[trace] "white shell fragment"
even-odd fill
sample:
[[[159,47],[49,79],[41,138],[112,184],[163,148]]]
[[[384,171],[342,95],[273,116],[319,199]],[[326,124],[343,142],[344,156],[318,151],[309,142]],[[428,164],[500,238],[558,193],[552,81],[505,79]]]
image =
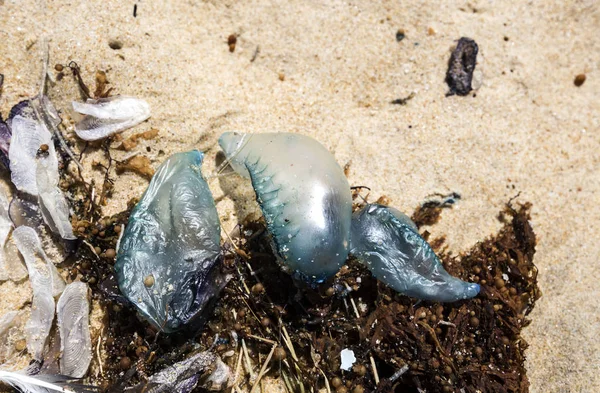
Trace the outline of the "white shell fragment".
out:
[[[29,227],[22,226],[13,230],[13,237],[17,246],[25,261],[28,270],[33,296],[30,318],[26,324],[25,329],[28,352],[37,360],[41,361],[46,341],[54,318],[55,304],[54,297],[59,295],[64,289],[65,285],[56,268],[46,255],[42,248],[41,243],[35,230]]]
[[[340,369],[344,370],[345,371],[349,371],[353,365],[356,361],[356,358],[353,351],[347,348],[341,351],[341,364]]]
[[[0,281],[13,280],[18,281],[26,277],[27,273],[15,252],[14,247],[10,248],[11,252],[7,252],[9,247],[7,242],[12,226],[9,214],[9,202],[4,192],[0,187]]]
[[[58,324],[61,340],[61,350],[60,371],[62,375],[78,378],[82,378],[86,373],[92,358],[92,350],[90,333],[89,328],[89,307],[88,288],[87,284],[80,282],[73,282],[66,287],[57,304],[57,312]]]
[[[122,96],[114,96],[109,98],[93,99],[88,99],[86,103],[72,102],[73,107],[76,112],[86,115],[80,122],[76,124],[75,131],[80,138],[87,141],[92,141],[102,139],[114,134],[121,132],[142,122],[150,117],[150,106],[146,101],[132,97]]]

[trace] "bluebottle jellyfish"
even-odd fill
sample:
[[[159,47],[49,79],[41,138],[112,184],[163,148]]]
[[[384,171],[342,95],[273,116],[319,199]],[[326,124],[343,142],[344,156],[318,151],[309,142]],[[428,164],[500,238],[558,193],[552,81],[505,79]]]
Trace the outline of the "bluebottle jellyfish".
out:
[[[172,332],[186,326],[195,327],[203,318],[203,311],[216,297],[224,284],[219,268],[220,250],[220,225],[214,201],[208,186],[201,173],[203,153],[194,150],[172,155],[157,170],[141,199],[132,212],[120,243],[115,268],[121,292],[131,301],[145,318],[158,328],[166,332]]]
[[[350,253],[369,268],[375,277],[397,291],[409,296],[425,300],[444,302],[451,302],[474,297],[479,293],[480,287],[477,283],[468,283],[450,275],[443,267],[439,259],[425,240],[420,236],[414,223],[405,215],[396,209],[376,204],[368,204],[360,210],[354,213],[352,219],[352,245]]]
[[[219,143],[233,169],[239,174],[250,178],[273,241],[274,251],[282,265],[296,277],[310,283],[321,282],[335,274],[345,262],[349,251],[352,201],[350,188],[342,169],[328,150],[313,138],[297,134],[281,133],[247,134],[228,132],[220,136]]]

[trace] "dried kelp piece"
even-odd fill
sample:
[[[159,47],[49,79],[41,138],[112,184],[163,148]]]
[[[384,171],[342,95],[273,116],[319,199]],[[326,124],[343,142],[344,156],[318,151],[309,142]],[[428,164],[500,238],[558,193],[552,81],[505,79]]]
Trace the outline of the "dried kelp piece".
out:
[[[140,201],[133,210],[121,241],[115,269],[121,291],[154,326],[167,332],[171,332],[198,321],[207,304],[217,296],[223,283],[219,276],[218,260],[220,256],[220,224],[212,195],[201,173],[203,153],[195,151],[174,154],[160,166]]]
[[[74,282],[66,286],[57,304],[57,314],[58,324],[61,340],[61,349],[60,370],[61,374],[72,377],[78,378],[82,378],[86,373],[92,358],[92,353],[91,338],[89,328],[89,300],[88,293],[89,289],[87,284],[80,282]]]
[[[75,127],[76,133],[82,140],[91,141],[102,139],[130,128],[144,121],[150,117],[150,106],[146,101],[132,97],[122,96],[114,96],[109,98],[89,99],[85,103],[73,102],[73,107],[76,112],[86,115]]]
[[[449,62],[446,77],[446,82],[450,88],[447,96],[455,95],[466,96],[472,89],[471,85],[474,71],[476,66],[478,50],[478,46],[475,41],[469,38],[464,37],[460,38],[456,47],[452,53]]]
[[[131,171],[136,173],[147,178],[152,178],[155,172],[151,165],[150,161],[146,156],[137,155],[129,159],[118,163],[116,168],[118,173],[121,173],[125,171]]]
[[[352,247],[351,252],[358,260],[366,265],[378,279],[397,291],[414,298],[443,302],[451,302],[471,298],[477,295],[481,287],[475,283],[468,283],[450,275],[445,269],[429,245],[420,235],[416,229],[416,225],[405,215],[395,209],[375,204],[367,204],[364,208],[354,213],[352,221]]]
[[[158,136],[159,130],[157,129],[150,129],[150,130],[140,133],[135,134],[124,140],[120,146],[120,148],[126,151],[129,151],[137,147],[138,143],[140,139],[150,140]]]
[[[18,281],[26,277],[27,273],[11,245],[7,243],[8,238],[13,226],[9,214],[9,203],[4,191],[0,187],[0,281],[10,280]]]
[[[349,247],[352,206],[350,187],[342,169],[333,156],[321,143],[307,136],[289,133],[246,134],[229,132],[220,136],[219,143],[233,169],[239,174],[250,178],[273,241],[274,250],[283,266],[299,277],[310,282],[321,282],[335,274],[346,261]]]
[[[28,351],[35,360],[42,361],[46,341],[54,318],[55,304],[54,297],[60,295],[64,289],[65,285],[56,268],[48,258],[43,250],[37,233],[31,227],[18,227],[13,232],[13,237],[17,246],[25,261],[29,274],[33,295],[31,316],[25,327]]]

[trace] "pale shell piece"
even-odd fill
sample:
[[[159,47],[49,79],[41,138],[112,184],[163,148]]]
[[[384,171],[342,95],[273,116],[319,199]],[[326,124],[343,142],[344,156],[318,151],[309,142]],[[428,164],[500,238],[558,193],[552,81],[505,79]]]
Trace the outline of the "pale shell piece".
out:
[[[33,295],[30,318],[26,324],[25,329],[27,345],[28,350],[34,359],[41,361],[45,345],[54,317],[55,305],[54,296],[58,296],[63,290],[65,285],[56,268],[48,258],[42,248],[37,233],[31,227],[18,227],[13,232],[13,238],[26,263],[29,274]]]
[[[86,283],[78,282],[74,282],[66,286],[66,287],[57,304],[57,314],[58,324],[61,340],[61,349],[60,370],[62,375],[78,378],[82,378],[87,372],[92,356],[92,349],[91,338],[89,328],[89,289]]]
[[[27,276],[27,272],[18,257],[12,244],[7,243],[8,238],[13,225],[9,215],[9,203],[3,189],[0,187],[0,281],[12,280],[19,281]]]
[[[92,141],[102,139],[114,134],[121,132],[142,122],[149,118],[151,114],[149,105],[146,101],[132,97],[122,96],[116,96],[94,100],[96,99],[89,99],[84,103],[72,102],[73,107],[76,112],[86,115],[80,122],[76,124],[75,131],[80,138],[87,141]]]
[[[32,195],[38,195],[37,176],[37,162],[36,157],[41,145],[47,145],[48,167],[56,168],[56,173],[52,173],[52,177],[51,181],[58,183],[58,161],[52,140],[52,136],[48,129],[40,123],[34,120],[17,115],[12,120],[12,132],[11,143],[9,149],[11,180],[17,189]]]
[[[0,319],[0,336],[2,335],[12,326],[13,322],[19,313],[19,311],[9,311],[1,316]]]
[[[58,233],[63,239],[72,240],[76,239],[73,233],[71,222],[69,218],[69,206],[63,193],[58,186],[58,172],[57,167],[53,167],[54,162],[49,156],[38,158],[36,176],[38,191],[38,202],[43,218],[46,223],[54,233]]]
[[[241,175],[250,177],[259,203],[273,241],[273,248],[281,263],[295,275],[309,282],[321,282],[335,274],[345,262],[349,251],[352,202],[350,187],[342,169],[328,150],[316,140],[304,135],[289,133],[271,133],[249,134],[227,132],[220,136],[219,143],[233,169]]]

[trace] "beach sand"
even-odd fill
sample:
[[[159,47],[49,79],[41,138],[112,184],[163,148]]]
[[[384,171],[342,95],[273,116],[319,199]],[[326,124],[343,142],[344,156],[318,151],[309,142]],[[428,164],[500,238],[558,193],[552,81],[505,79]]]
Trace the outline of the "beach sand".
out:
[[[92,86],[95,70],[104,70],[115,92],[147,99],[152,108],[152,119],[124,133],[124,137],[156,127],[159,138],[143,142],[135,149],[150,158],[155,169],[170,153],[197,148],[207,152],[204,174],[214,174],[217,137],[224,131],[262,132],[271,131],[297,132],[315,137],[332,151],[341,165],[349,164],[349,183],[371,187],[370,200],[386,195],[395,207],[409,213],[432,193],[457,192],[463,197],[454,209],[445,211],[441,222],[430,229],[434,236],[446,235],[449,248],[458,253],[499,229],[497,214],[509,199],[519,194],[517,201],[533,203],[532,221],[538,240],[536,259],[543,296],[530,316],[534,322],[522,332],[528,344],[527,365],[532,392],[595,392],[600,390],[600,260],[600,206],[600,87],[600,4],[594,0],[522,2],[460,1],[453,2],[387,1],[179,1],[0,1],[0,71],[5,77],[0,100],[0,110],[4,117],[15,103],[38,93],[44,38],[49,41],[51,74],[56,75],[52,65],[77,62],[86,81]],[[475,92],[465,97],[446,97],[445,72],[452,47],[461,36],[473,38],[479,45]],[[129,199],[140,195],[148,180],[127,172],[118,178],[106,215],[123,210]],[[74,79],[68,73],[47,92],[67,122],[72,115],[70,101],[81,99]],[[249,201],[244,211],[234,211],[232,201],[225,196],[217,205],[226,232],[247,214],[258,212],[249,185],[239,188]],[[28,300],[29,288],[16,290],[11,282],[0,284],[0,314]],[[94,148],[84,161],[90,177],[101,179],[101,173],[91,171],[90,164],[103,153]],[[216,198],[225,195],[218,178],[208,179]],[[389,103],[412,93],[416,95],[404,106]],[[588,76],[584,84],[577,88],[572,80],[581,72]],[[230,52],[227,41],[230,34],[238,35],[234,53]],[[396,33],[401,28],[406,37],[398,43]],[[116,151],[113,157],[122,158],[127,152]],[[111,49],[117,41],[123,48]]]

